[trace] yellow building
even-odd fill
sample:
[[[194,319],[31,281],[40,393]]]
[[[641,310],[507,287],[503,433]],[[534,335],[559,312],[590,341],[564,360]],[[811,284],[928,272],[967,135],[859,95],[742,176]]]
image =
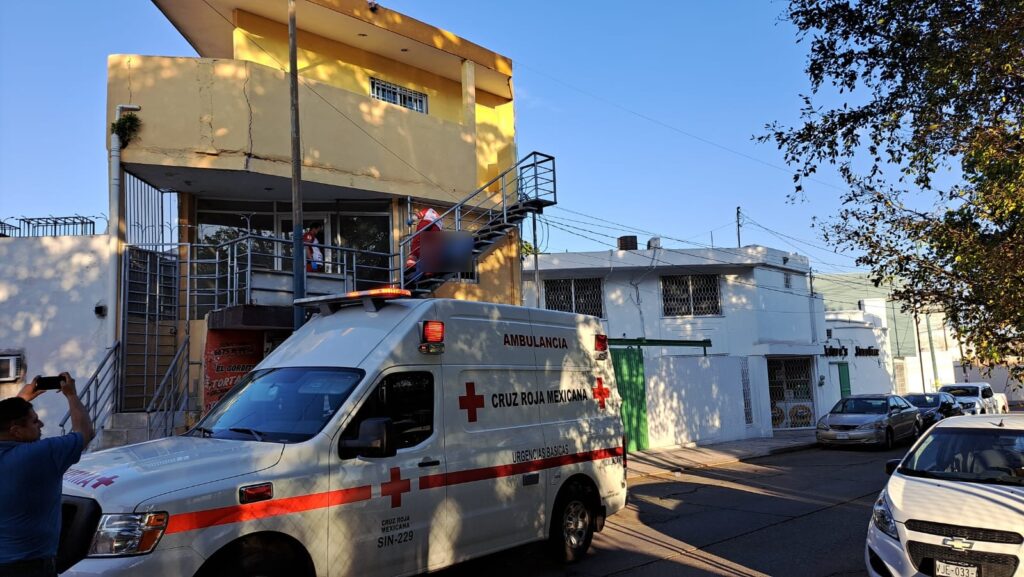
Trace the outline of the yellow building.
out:
[[[307,294],[314,295],[386,285],[418,289],[425,294],[520,304],[521,278],[518,225],[526,215],[554,202],[554,158],[535,153],[520,159],[516,144],[511,60],[451,33],[363,0],[298,0],[296,11],[304,229],[323,223],[316,237],[321,265],[306,273]],[[121,329],[127,381],[119,409],[133,410],[153,401],[162,382],[189,378],[171,374],[176,362],[210,353],[207,330],[262,329],[274,340],[273,330],[290,327],[286,311],[292,300],[291,134],[287,2],[280,0],[152,0],[196,50],[199,58],[115,54],[108,58],[108,119],[112,124],[131,112],[140,120],[139,130],[122,149],[112,142],[112,212],[123,257],[120,283]],[[430,207],[442,215],[443,228],[463,230],[474,237],[475,273],[423,282],[407,269],[417,214]]]

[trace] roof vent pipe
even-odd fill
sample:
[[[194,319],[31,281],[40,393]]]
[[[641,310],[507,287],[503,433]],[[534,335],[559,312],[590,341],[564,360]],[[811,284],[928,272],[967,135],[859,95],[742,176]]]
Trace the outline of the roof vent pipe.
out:
[[[647,250],[658,249],[662,248],[661,237],[653,237],[648,240],[647,245]]]

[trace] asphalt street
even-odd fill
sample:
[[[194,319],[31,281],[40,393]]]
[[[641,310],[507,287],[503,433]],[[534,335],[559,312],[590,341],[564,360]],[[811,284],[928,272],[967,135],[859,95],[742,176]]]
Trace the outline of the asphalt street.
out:
[[[660,478],[649,478],[631,483],[628,508],[609,519],[604,532],[596,536],[591,551],[582,562],[565,567],[549,562],[541,545],[530,545],[472,561],[437,574],[447,577],[506,577],[539,576],[620,577],[748,576],[813,577],[866,575],[862,559],[865,535],[873,501],[886,482],[884,462],[904,455],[905,445],[892,451],[811,449],[710,469],[694,470]]]

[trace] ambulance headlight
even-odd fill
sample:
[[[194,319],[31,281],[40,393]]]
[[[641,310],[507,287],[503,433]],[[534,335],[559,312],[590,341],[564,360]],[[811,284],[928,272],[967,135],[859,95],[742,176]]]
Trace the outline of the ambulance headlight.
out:
[[[148,553],[156,546],[166,529],[168,517],[167,513],[148,513],[146,514],[116,514],[102,515],[88,554],[91,557],[136,555]]]

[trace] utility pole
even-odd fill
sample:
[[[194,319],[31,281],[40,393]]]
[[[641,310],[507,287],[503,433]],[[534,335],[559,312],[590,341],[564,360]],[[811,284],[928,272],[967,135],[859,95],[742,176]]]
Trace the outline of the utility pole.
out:
[[[534,280],[536,299],[535,305],[537,309],[541,308],[541,293],[539,269],[539,261],[537,239],[537,216],[535,212],[532,215],[533,247]]]
[[[742,248],[741,237],[741,217],[741,207],[737,206],[736,211],[736,228],[737,244],[737,248]]]
[[[291,114],[292,189],[293,225],[292,229],[293,291],[293,299],[305,298],[305,248],[303,244],[303,215],[301,185],[301,155],[298,98],[298,84],[296,34],[296,0],[289,0],[288,7],[290,100]],[[293,305],[293,327],[296,331],[303,325],[305,315],[302,307]]]
[[[928,342],[933,374],[934,385],[938,385],[939,379],[937,365],[930,321],[930,315],[927,311],[925,312],[926,328],[928,332]]]
[[[920,326],[918,314],[915,309],[914,315],[915,331],[915,340],[919,362],[922,387],[922,392],[929,393],[926,384],[924,369],[923,354],[920,337]]]

